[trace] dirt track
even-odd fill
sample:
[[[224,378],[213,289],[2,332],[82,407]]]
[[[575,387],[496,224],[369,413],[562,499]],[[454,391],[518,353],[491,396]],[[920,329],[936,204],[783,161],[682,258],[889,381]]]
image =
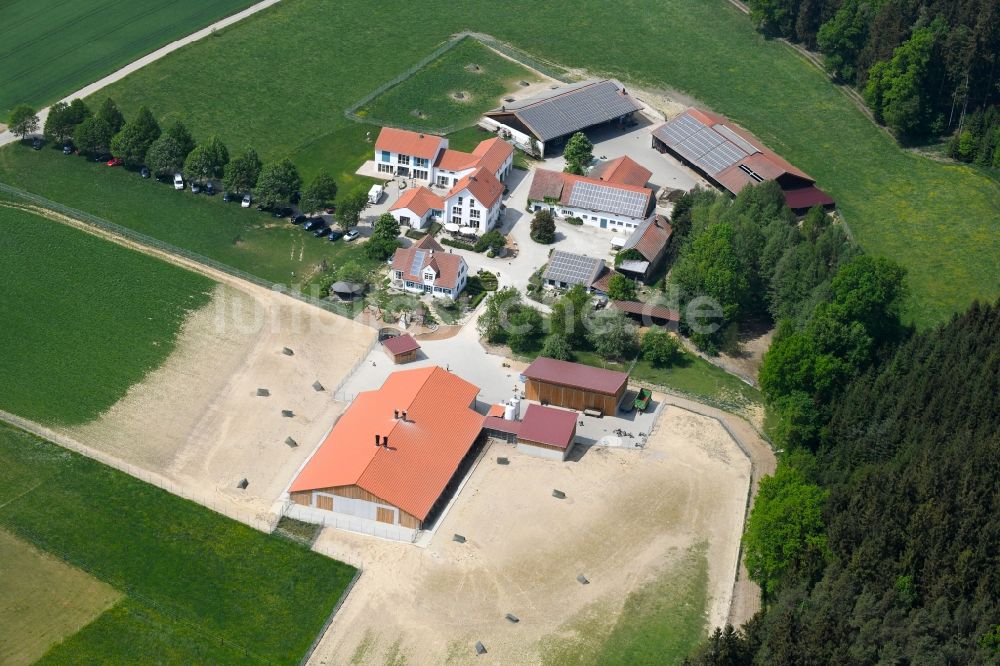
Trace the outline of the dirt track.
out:
[[[554,637],[586,638],[576,635],[579,618],[598,606],[612,626],[628,595],[673,565],[695,544],[707,543],[710,600],[706,620],[713,625],[725,622],[729,607],[751,464],[717,421],[673,407],[666,407],[645,451],[590,448],[579,461],[563,463],[529,457],[496,443],[476,469],[427,549],[326,529],[316,549],[364,565],[365,571],[310,662],[314,664],[384,663],[396,656],[414,664],[465,663],[474,659],[473,644],[481,639],[490,651],[480,659],[494,663],[540,663],[542,646]],[[513,612],[522,620],[515,626],[503,619],[506,612]],[[566,491],[566,501],[551,497],[553,487]],[[575,576],[584,571],[592,583],[580,586]],[[497,454],[510,457],[509,467],[495,464]],[[469,539],[462,545],[451,540],[454,532]]]

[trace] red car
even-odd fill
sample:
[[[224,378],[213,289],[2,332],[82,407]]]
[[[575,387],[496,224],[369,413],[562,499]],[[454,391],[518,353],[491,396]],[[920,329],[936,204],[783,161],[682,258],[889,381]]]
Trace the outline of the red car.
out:
[[[107,162],[107,166],[112,167],[116,166],[120,166],[123,164],[123,160],[120,158],[114,157]]]

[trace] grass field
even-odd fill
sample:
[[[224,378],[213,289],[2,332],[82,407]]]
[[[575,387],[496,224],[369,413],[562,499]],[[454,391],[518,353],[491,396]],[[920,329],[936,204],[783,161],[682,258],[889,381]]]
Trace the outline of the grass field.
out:
[[[407,126],[432,132],[441,132],[457,126],[474,125],[484,112],[501,104],[504,94],[518,90],[520,80],[530,84],[540,80],[538,76],[521,65],[497,54],[473,38],[464,38],[444,54],[428,64],[411,77],[382,93],[357,111],[357,115],[374,124],[383,125]],[[463,95],[460,100],[455,97],[456,93]]]
[[[921,326],[940,321],[975,298],[990,299],[1000,296],[1000,273],[995,268],[1000,249],[1000,235],[994,233],[1000,213],[1000,185],[971,168],[940,163],[903,150],[873,124],[815,68],[779,42],[766,41],[753,30],[749,20],[723,0],[637,0],[611,4],[589,1],[568,15],[561,5],[515,0],[498,12],[494,3],[476,0],[456,5],[439,1],[415,5],[399,1],[377,4],[302,0],[278,5],[120,81],[107,90],[130,113],[145,103],[164,118],[183,118],[202,136],[216,131],[235,149],[253,142],[268,159],[308,151],[310,164],[327,166],[336,176],[356,169],[355,155],[366,152],[333,142],[325,151],[319,138],[337,133],[350,123],[341,111],[461,30],[483,31],[566,66],[619,77],[640,86],[681,90],[749,128],[780,153],[811,174],[836,197],[860,244],[870,252],[892,257],[908,267],[913,295],[908,316]],[[288,35],[303,44],[323,44],[323,48],[289,48]],[[593,31],[599,25],[602,44],[614,44],[614,48],[600,48]],[[379,25],[378,43],[372,43],[371,25]],[[0,179],[12,177],[4,167]]]
[[[67,2],[63,0],[9,0],[1,4],[3,20],[0,25],[0,118],[5,119],[11,108],[20,102],[42,107],[116,70],[143,55],[252,4],[252,0],[217,0],[209,3],[189,0],[155,3],[130,2],[126,0],[106,0],[102,2]]]
[[[33,214],[0,206],[0,308],[5,317],[0,333],[0,408],[46,424],[74,424],[88,421],[116,402],[132,386],[169,356],[186,313],[207,303],[211,280]]]
[[[126,595],[123,600],[83,629],[53,648],[41,663],[61,664],[146,662],[155,654],[157,663],[296,663],[301,659],[354,574],[353,568],[322,556],[288,540],[271,537],[110,468],[18,430],[0,424],[0,527],[36,548],[88,573]]]
[[[680,665],[703,638],[706,624],[703,609],[708,605],[708,567],[704,543],[687,551],[681,560],[661,573],[654,581],[627,597],[624,608],[613,626],[608,627],[605,609],[597,607],[571,622],[570,627],[584,640],[570,640],[557,636],[543,643],[542,657],[545,666],[594,665],[606,666],[657,665]]]
[[[173,190],[170,185],[140,178],[136,173],[91,162],[77,156],[64,156],[57,150],[32,151],[18,144],[0,151],[0,169],[6,182],[100,217],[247,272],[269,281],[282,284],[301,284],[304,290],[319,277],[323,261],[329,269],[352,259],[362,263],[367,261],[355,245],[318,239],[283,220],[252,209],[243,209],[236,203],[223,203],[221,196],[207,197]]]
[[[29,544],[0,529],[0,638],[0,662],[9,666],[18,666],[31,664],[43,655],[51,645],[76,632],[119,600],[122,595],[110,586],[69,565],[39,551]]]

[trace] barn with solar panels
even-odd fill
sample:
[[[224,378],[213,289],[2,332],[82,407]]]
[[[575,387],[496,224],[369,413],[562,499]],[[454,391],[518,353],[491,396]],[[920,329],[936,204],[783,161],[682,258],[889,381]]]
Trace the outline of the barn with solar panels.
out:
[[[766,147],[753,135],[720,115],[697,109],[689,109],[652,132],[652,145],[654,149],[673,156],[731,194],[736,195],[746,186],[770,180],[776,181],[783,191],[787,205],[798,214],[803,214],[810,208],[818,205],[828,209],[833,208],[836,203],[827,193],[817,187],[814,179],[788,162]]]
[[[630,231],[635,229],[652,214],[655,204],[653,190],[645,186],[651,173],[627,157],[623,157],[595,168],[590,176],[581,176],[544,169],[536,169],[528,195],[528,203],[532,210],[537,211],[548,208],[558,218],[578,218],[590,226],[617,231]]]
[[[555,146],[560,145],[575,132],[598,126],[611,124],[624,125],[642,106],[629,95],[622,84],[613,80],[592,80],[559,87],[529,98],[509,103],[486,113],[481,123],[484,128],[506,134],[521,147],[541,158]],[[532,151],[532,141],[537,149]]]

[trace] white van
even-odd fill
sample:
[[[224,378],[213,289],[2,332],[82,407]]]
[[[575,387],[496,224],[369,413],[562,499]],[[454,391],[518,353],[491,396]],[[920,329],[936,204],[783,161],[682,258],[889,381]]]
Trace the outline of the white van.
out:
[[[370,188],[368,195],[368,200],[370,204],[378,204],[384,192],[384,186],[376,184]]]
[[[181,173],[175,173],[173,181],[174,186],[175,190],[184,190],[184,181],[183,177]]]

